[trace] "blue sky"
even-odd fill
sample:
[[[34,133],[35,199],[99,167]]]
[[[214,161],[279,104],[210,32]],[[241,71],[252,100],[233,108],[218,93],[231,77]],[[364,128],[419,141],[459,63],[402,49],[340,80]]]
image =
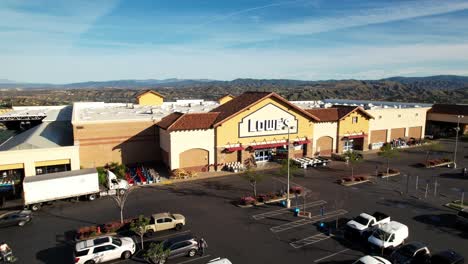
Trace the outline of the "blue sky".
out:
[[[391,0],[387,1],[371,0],[365,1],[343,0],[292,0],[288,1],[246,0],[225,1],[215,0],[173,0],[169,1],[147,0],[102,0],[76,1],[34,0],[0,0],[0,79],[30,82],[61,83],[123,79],[203,78],[226,80],[238,78],[284,78],[308,80],[339,79],[376,79],[392,76],[420,76],[440,74],[468,75],[468,1],[452,0]]]

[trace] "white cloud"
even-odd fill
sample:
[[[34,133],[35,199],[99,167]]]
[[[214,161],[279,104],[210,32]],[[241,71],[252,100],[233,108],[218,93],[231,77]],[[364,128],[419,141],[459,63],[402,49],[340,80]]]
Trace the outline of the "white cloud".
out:
[[[416,18],[441,14],[468,9],[468,2],[464,1],[429,1],[412,1],[398,6],[394,5],[388,7],[367,9],[353,13],[344,14],[341,16],[336,15],[331,17],[315,18],[310,18],[298,21],[274,24],[266,26],[266,30],[279,34],[290,35],[306,35],[337,30],[347,28],[377,24]]]

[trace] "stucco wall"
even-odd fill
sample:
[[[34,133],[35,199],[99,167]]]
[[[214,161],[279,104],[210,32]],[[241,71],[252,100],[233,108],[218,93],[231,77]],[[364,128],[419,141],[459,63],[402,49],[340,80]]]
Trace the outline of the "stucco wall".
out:
[[[271,98],[264,99],[255,105],[227,121],[216,129],[217,140],[216,143],[218,147],[226,146],[228,143],[232,144],[241,143],[246,147],[255,142],[260,143],[264,141],[285,140],[287,139],[287,130],[279,131],[274,135],[239,138],[239,122],[241,122],[243,118],[255,112],[268,104],[272,104],[289,113],[296,117],[298,125],[297,132],[291,132],[290,137],[292,141],[297,138],[313,138],[313,122],[301,114],[292,109],[289,109],[281,103]],[[263,112],[265,121],[276,118],[268,112]]]
[[[110,122],[90,123],[82,122],[73,124],[74,141],[80,148],[81,166],[87,168],[101,166],[111,162],[117,162],[129,165],[135,163],[160,161],[161,152],[160,151],[159,130],[152,121],[136,121],[134,122]]]
[[[209,153],[209,164],[214,164],[215,149],[214,142],[215,137],[213,128],[208,130],[177,131],[170,132],[170,169],[176,169],[180,167],[179,154],[187,150],[196,148],[199,149],[206,149]]]
[[[154,106],[158,106],[163,104],[163,97],[158,96],[152,93],[148,93],[141,95],[137,100],[139,105],[145,105]]]
[[[410,127],[415,127],[422,126],[422,134],[425,130],[426,114],[429,108],[388,108],[386,109],[379,109],[367,110],[367,112],[375,118],[369,121],[369,130],[380,130],[387,129],[387,142],[390,141],[391,133],[390,134],[391,129],[400,128],[405,128],[405,136],[407,136]],[[371,140],[369,137],[369,143]]]
[[[66,147],[50,148],[38,149],[16,150],[0,151],[0,165],[17,164],[23,164],[25,173],[25,176],[32,176],[36,175],[35,166],[35,162],[46,161],[69,159],[70,163],[71,170],[76,170],[80,169],[80,159],[79,148],[76,146],[70,146]]]
[[[428,113],[427,120],[433,121],[437,121],[448,122],[457,123],[458,121],[457,115],[438,114],[434,113]],[[464,124],[468,124],[468,115],[467,115],[463,117],[465,118],[460,118],[460,123]]]
[[[338,125],[337,122],[320,122],[314,124],[314,137],[313,152],[311,153],[315,153],[318,151],[317,148],[317,143],[318,139],[324,136],[328,136],[332,138],[333,140],[333,148],[332,152],[336,152],[337,133],[337,129]]]
[[[368,133],[369,129],[369,118],[366,116],[357,111],[354,111],[345,118],[339,121],[338,134],[339,136],[354,134]],[[358,117],[358,122],[356,123],[352,123],[353,116],[354,117]]]

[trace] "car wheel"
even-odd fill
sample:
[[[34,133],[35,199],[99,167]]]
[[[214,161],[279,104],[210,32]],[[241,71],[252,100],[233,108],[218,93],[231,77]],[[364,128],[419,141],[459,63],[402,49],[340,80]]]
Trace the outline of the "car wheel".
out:
[[[20,221],[18,224],[18,226],[22,227],[23,226],[27,223],[24,221]]]
[[[30,208],[32,211],[36,211],[40,210],[41,206],[41,204],[34,204],[30,206]]]
[[[146,236],[149,236],[150,237],[154,235],[154,230],[152,229],[150,229],[146,231]]]
[[[124,189],[119,189],[118,193],[121,195],[124,195],[126,190]]]
[[[175,229],[176,231],[177,229],[177,231],[182,229],[183,225],[181,224],[176,224]]]
[[[126,251],[122,253],[122,259],[129,259],[131,256],[131,252],[130,251]]]
[[[189,251],[188,254],[189,257],[194,257],[196,255],[197,251],[194,249],[193,249]]]
[[[95,261],[91,260],[89,260],[84,263],[85,264],[95,264]]]

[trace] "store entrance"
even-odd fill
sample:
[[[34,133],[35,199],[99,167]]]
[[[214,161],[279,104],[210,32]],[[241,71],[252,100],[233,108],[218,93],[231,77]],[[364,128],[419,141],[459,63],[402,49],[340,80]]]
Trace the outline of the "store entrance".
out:
[[[270,149],[262,149],[260,150],[256,150],[254,154],[255,160],[257,162],[262,162],[269,161],[271,159],[272,155],[272,150]]]

